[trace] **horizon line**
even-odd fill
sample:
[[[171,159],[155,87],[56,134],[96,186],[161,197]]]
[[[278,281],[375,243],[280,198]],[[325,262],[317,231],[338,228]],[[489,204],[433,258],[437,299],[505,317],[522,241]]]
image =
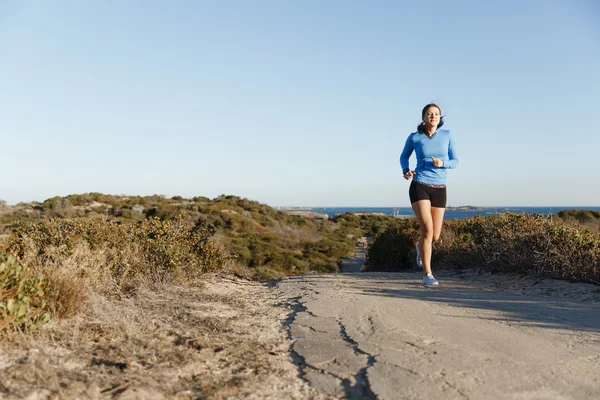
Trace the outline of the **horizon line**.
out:
[[[571,205],[567,206],[563,205],[558,206],[554,205],[550,206],[546,205],[507,205],[487,206],[469,205],[465,205],[453,206],[449,205],[444,208],[472,207],[477,208],[554,208],[577,207],[600,208],[600,205],[590,206],[592,205]],[[273,205],[272,207],[277,208],[411,208],[411,205],[405,206],[304,206],[300,205],[290,206]]]

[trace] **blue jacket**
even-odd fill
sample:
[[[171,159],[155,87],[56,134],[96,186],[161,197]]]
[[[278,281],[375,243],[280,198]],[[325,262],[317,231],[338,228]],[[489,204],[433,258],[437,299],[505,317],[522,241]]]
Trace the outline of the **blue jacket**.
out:
[[[416,154],[417,164],[414,170],[417,174],[412,177],[416,181],[427,184],[446,184],[447,173],[447,169],[457,168],[458,160],[455,144],[450,130],[438,129],[430,138],[426,134],[418,132],[411,133],[407,139],[403,150],[400,156],[400,163],[403,171],[409,167],[409,159],[414,150]],[[443,162],[443,167],[434,167],[431,157],[440,158]]]

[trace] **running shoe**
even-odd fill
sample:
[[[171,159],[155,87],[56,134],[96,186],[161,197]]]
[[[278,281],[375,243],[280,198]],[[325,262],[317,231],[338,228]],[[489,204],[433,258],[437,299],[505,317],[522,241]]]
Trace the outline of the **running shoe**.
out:
[[[436,286],[439,284],[432,274],[427,274],[429,275],[424,276],[423,281],[424,285],[427,286]]]

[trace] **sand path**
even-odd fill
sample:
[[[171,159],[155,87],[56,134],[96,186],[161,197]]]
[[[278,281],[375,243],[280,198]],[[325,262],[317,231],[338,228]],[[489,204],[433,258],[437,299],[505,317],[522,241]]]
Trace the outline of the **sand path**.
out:
[[[293,312],[287,322],[292,344],[292,355],[303,379],[318,391],[345,398],[419,399],[600,399],[600,291],[597,286],[546,280],[538,281],[508,276],[486,276],[473,271],[460,273],[440,272],[436,274],[441,283],[436,289],[421,286],[420,273],[349,273],[292,277],[281,280],[273,289],[292,306]]]

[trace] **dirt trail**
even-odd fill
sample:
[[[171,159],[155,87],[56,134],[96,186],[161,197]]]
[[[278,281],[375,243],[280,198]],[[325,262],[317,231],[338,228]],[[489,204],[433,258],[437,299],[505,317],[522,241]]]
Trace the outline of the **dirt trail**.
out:
[[[340,272],[360,272],[365,262],[366,258],[366,250],[362,243],[355,246],[355,254],[351,257],[342,259],[342,264]]]
[[[142,288],[128,297],[107,298],[92,296],[84,313],[67,321],[53,322],[35,335],[2,334],[0,345],[0,399],[329,399],[333,398],[380,399],[600,399],[600,290],[597,286],[464,271],[459,273],[435,272],[442,285],[437,288],[424,288],[420,283],[420,273],[348,273],[292,277],[266,284],[209,275],[199,285],[188,287],[165,285]],[[358,268],[362,263],[360,251],[354,259]]]
[[[292,277],[282,280],[275,289],[281,296],[295,302],[294,314],[289,323],[294,355],[303,378],[319,391],[346,398],[416,399],[600,399],[600,292],[597,286],[554,281],[537,281],[508,276],[481,276],[476,273],[435,273],[442,284],[436,288],[423,288],[420,273],[356,273]]]

